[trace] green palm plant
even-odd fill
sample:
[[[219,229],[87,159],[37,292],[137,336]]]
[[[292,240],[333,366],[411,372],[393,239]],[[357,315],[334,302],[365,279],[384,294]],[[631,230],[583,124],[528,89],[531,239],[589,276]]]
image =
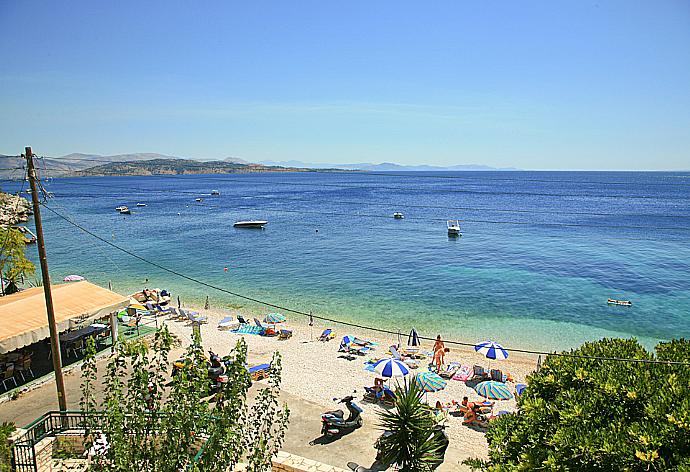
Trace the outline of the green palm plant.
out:
[[[387,464],[396,464],[401,472],[412,471],[431,471],[442,462],[442,452],[443,444],[439,436],[433,433],[436,422],[429,406],[422,399],[424,392],[413,379],[409,383],[406,379],[404,384],[396,386],[396,397],[394,409],[380,413],[380,428],[390,434],[380,438],[378,446],[380,451],[382,461]]]

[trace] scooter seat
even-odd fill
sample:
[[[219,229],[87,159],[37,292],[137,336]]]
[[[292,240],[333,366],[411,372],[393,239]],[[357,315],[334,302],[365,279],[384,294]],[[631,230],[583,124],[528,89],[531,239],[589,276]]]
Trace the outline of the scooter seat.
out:
[[[325,415],[329,415],[342,419],[344,416],[344,412],[341,410],[336,410],[334,411],[330,411],[325,413]]]

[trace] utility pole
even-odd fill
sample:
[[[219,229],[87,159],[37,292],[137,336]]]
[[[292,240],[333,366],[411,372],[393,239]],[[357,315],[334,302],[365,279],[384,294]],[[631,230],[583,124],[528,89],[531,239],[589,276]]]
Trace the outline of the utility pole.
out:
[[[39,197],[36,172],[33,159],[33,155],[31,147],[25,147],[25,156],[27,163],[28,175],[31,191],[38,249],[46,306],[50,334],[52,358],[55,374],[58,400],[60,411],[67,411],[67,402],[62,368],[61,353],[59,341],[59,333],[57,329],[55,318],[47,259],[43,234]]]

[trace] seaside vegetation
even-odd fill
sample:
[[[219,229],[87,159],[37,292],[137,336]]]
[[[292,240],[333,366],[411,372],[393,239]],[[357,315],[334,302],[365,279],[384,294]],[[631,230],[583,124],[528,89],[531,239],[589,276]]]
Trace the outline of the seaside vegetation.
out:
[[[528,378],[528,386],[518,401],[518,413],[506,415],[491,421],[487,434],[490,460],[486,461],[471,459],[466,464],[483,471],[566,470],[690,471],[690,366],[599,360],[560,356],[549,356],[541,369]],[[585,344],[571,353],[576,355],[688,362],[690,358],[690,341],[681,339],[656,345],[656,356],[648,351],[634,339],[604,339]]]
[[[10,227],[0,228],[0,244],[2,248],[0,255],[0,274],[4,280],[10,283],[10,287],[5,287],[5,293],[12,293],[16,290],[16,284],[24,278],[35,273],[35,265],[25,256],[26,247],[24,235],[18,230]]]
[[[9,472],[12,470],[11,463],[11,450],[8,441],[9,437],[13,434],[16,429],[14,423],[8,422],[3,422],[0,426],[0,472]]]
[[[210,382],[207,377],[207,361],[197,336],[185,352],[186,366],[170,380],[166,372],[170,368],[169,355],[174,340],[166,328],[157,331],[150,347],[145,341],[117,342],[103,375],[99,376],[96,365],[93,341],[89,343],[82,367],[82,395],[80,407],[86,415],[85,446],[98,448],[104,437],[107,444],[94,459],[90,470],[176,472],[181,470],[217,472],[231,470],[240,462],[246,463],[246,471],[257,472],[269,469],[272,457],[282,445],[290,411],[278,402],[281,368],[279,354],[274,355],[267,386],[259,390],[251,405],[247,397],[251,381],[246,365],[248,348],[241,339],[229,355],[226,370],[229,380],[214,407],[208,398]],[[95,392],[102,381],[104,397],[99,401]]]
[[[380,428],[391,434],[380,438],[379,443],[382,464],[395,464],[401,472],[425,471],[431,471],[443,461],[442,452],[443,445],[438,435],[434,434],[434,428],[437,423],[429,406],[423,399],[424,392],[414,380],[410,381],[405,380],[404,384],[396,387],[395,392],[396,396],[394,408],[380,413]]]

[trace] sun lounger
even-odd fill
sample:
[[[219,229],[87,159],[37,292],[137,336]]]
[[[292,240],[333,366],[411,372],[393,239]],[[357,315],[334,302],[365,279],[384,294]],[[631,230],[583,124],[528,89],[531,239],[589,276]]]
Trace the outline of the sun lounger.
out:
[[[232,316],[227,316],[220,321],[217,326],[219,330],[229,330],[233,328],[238,326],[238,323],[234,320]]]
[[[339,352],[364,356],[370,351],[370,347],[364,347],[354,346],[351,344],[349,344],[342,342],[339,348]]]
[[[355,337],[352,341],[353,344],[361,346],[370,347],[377,345],[377,343],[372,342],[368,340],[363,340],[359,338]]]
[[[445,379],[451,379],[461,367],[460,363],[455,362],[451,362],[442,369],[439,373],[440,376]]]
[[[239,316],[238,314],[237,319],[240,324],[248,324],[248,322],[240,315]]]
[[[270,371],[270,364],[266,363],[265,364],[261,364],[249,367],[248,370],[251,377],[253,381],[257,381],[263,379],[267,377]]]
[[[208,323],[208,317],[205,315],[201,315],[195,312],[191,313],[187,313],[188,320],[192,323]]]
[[[466,365],[462,365],[452,378],[454,380],[462,381],[466,381],[472,376],[473,372],[471,367]]]
[[[499,382],[504,382],[507,380],[507,376],[505,376],[501,370],[497,369],[492,369],[490,372],[490,379]]]
[[[416,360],[406,357],[401,356],[396,347],[396,346],[392,345],[389,349],[391,353],[393,358],[398,360],[402,362],[406,365],[411,368],[418,368],[419,364]]]
[[[394,404],[396,397],[394,392],[387,386],[383,386],[382,390],[375,387],[365,387],[364,400],[372,402],[380,402],[384,404]]]
[[[319,341],[324,342],[325,342],[329,341],[335,337],[335,334],[332,329],[328,328],[323,331],[319,338]]]
[[[481,366],[477,365],[473,365],[473,374],[471,378],[469,380],[475,381],[479,381],[488,380],[490,377],[489,373]]]
[[[293,332],[292,331],[292,330],[285,329],[281,329],[279,333],[279,340],[286,340],[292,337]]]

